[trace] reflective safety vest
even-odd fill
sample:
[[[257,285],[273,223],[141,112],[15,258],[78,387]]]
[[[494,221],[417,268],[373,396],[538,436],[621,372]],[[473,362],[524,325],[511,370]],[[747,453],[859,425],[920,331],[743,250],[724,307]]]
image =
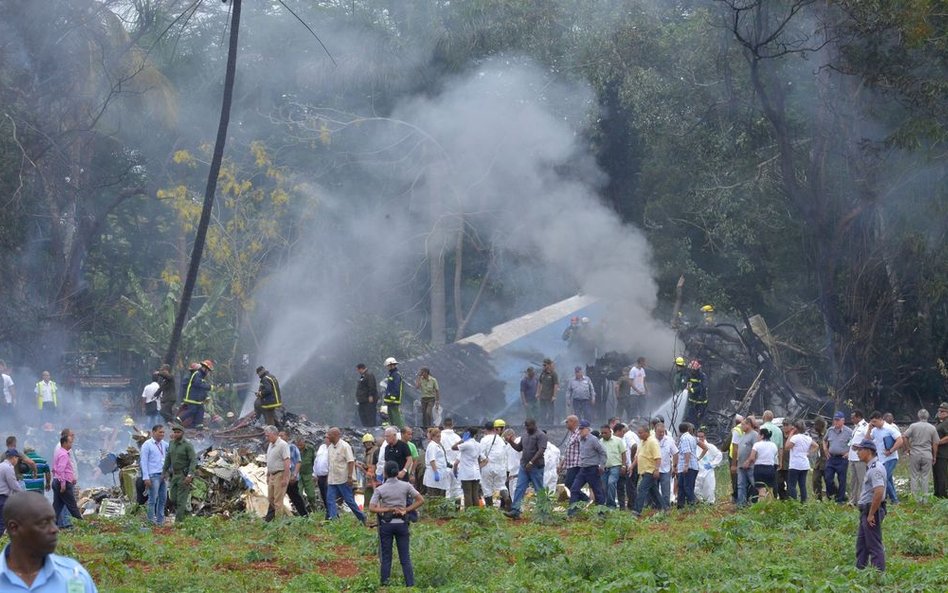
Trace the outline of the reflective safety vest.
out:
[[[44,406],[43,395],[43,380],[36,383],[35,393],[36,393],[38,405],[39,410],[42,410]],[[58,407],[57,392],[57,384],[53,381],[49,381],[49,387],[52,399],[52,403],[54,407]]]
[[[200,370],[195,370],[191,375],[186,385],[184,394],[183,403],[195,405],[203,405],[211,388],[210,384],[206,380]]]
[[[261,387],[264,381],[269,381],[272,391],[274,401],[267,403],[261,403],[261,408],[266,409],[275,409],[281,407],[282,401],[278,381],[271,375],[268,374],[261,378]]]
[[[403,387],[403,381],[397,370],[389,372],[388,382],[386,388],[386,392],[383,401],[388,404],[400,405],[402,399]]]

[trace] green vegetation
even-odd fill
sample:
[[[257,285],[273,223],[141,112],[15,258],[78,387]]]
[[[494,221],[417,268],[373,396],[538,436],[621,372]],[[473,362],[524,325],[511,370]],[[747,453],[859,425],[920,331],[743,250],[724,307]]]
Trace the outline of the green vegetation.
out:
[[[561,512],[550,525],[539,525],[530,520],[511,522],[492,510],[476,509],[450,520],[426,518],[412,528],[412,551],[418,589],[489,592],[566,591],[809,591],[846,592],[863,591],[948,591],[948,544],[943,535],[948,527],[948,500],[920,503],[908,500],[892,508],[883,526],[889,566],[885,575],[853,568],[857,511],[832,504],[763,502],[737,514],[727,505],[704,506],[694,511],[655,515],[638,521],[627,512],[609,512],[604,518],[588,512],[568,521]],[[140,516],[113,520],[93,518],[61,536],[59,552],[83,560],[102,592],[215,593],[223,591],[277,592],[374,591],[378,588],[377,536],[348,515],[333,523],[299,518],[271,525],[250,517],[192,519],[178,527],[156,530],[142,529]],[[396,559],[393,584],[402,582]]]

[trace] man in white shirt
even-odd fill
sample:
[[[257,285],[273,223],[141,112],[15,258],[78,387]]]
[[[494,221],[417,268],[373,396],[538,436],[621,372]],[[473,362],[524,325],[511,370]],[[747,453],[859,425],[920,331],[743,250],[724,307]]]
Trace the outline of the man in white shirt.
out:
[[[10,374],[10,370],[5,361],[0,360],[0,378],[2,378],[3,400],[4,403],[7,408],[12,408],[16,406],[16,391],[14,382]]]
[[[621,424],[622,428],[616,431],[617,437],[621,431],[621,437],[625,443],[627,464],[625,470],[625,480],[622,485],[625,489],[624,495],[621,491],[617,491],[618,508],[632,510],[634,505],[637,493],[638,481],[638,473],[633,468],[633,462],[636,457],[638,447],[641,442],[635,430],[628,426]]]
[[[327,432],[329,460],[329,473],[327,479],[327,513],[329,520],[338,517],[336,498],[340,497],[364,526],[366,518],[354,499],[353,486],[353,477],[355,466],[355,458],[350,445],[345,441],[341,439],[341,432],[339,428],[333,427]]]
[[[141,396],[143,403],[146,416],[146,422],[148,426],[152,426],[156,425],[160,422],[159,407],[160,385],[157,380],[159,375],[156,370],[152,375],[152,381],[144,388]]]
[[[661,462],[659,468],[660,475],[659,480],[659,489],[666,508],[670,507],[671,500],[672,472],[677,466],[678,447],[673,437],[668,434],[666,429],[664,423],[660,422],[655,425],[655,437],[659,443],[661,454]]]
[[[459,455],[458,451],[454,450],[453,446],[460,442],[461,438],[453,429],[453,421],[450,417],[443,420],[443,428],[441,434],[441,443],[446,451],[446,457],[449,468],[453,468],[458,459]],[[445,485],[446,491],[446,498],[453,499],[459,499],[462,495],[460,481],[455,478],[453,471],[448,471],[448,480]]]
[[[849,443],[850,448],[848,456],[849,465],[848,469],[848,473],[851,478],[848,485],[849,497],[850,502],[854,507],[857,503],[865,478],[866,464],[859,459],[858,451],[852,447],[860,444],[865,440],[868,427],[868,423],[864,418],[863,413],[859,409],[851,411],[851,419],[853,426],[853,432],[852,437]]]
[[[646,373],[644,368],[646,364],[646,359],[640,356],[629,371],[629,378],[631,382],[631,390],[630,394],[632,407],[638,417],[644,415],[646,398],[649,394],[646,379]]]
[[[313,473],[316,478],[317,484],[326,514],[328,520],[327,487],[327,479],[329,471],[329,456],[328,451],[329,441],[327,436],[317,449],[314,460]],[[384,465],[384,457],[380,457],[381,461]]]
[[[168,445],[164,442],[165,428],[159,424],[152,427],[152,437],[143,443],[140,454],[140,467],[145,488],[148,497],[146,509],[146,515],[149,522],[159,526],[163,525],[165,508],[167,499],[167,484],[162,473]]]
[[[493,498],[496,494],[500,499],[502,508],[507,508],[509,504],[509,493],[507,489],[506,478],[507,471],[506,464],[506,449],[507,445],[501,435],[507,426],[503,419],[497,419],[492,424],[489,431],[480,439],[480,458],[487,461],[481,468],[481,487],[485,500],[485,505],[489,507],[493,506]]]

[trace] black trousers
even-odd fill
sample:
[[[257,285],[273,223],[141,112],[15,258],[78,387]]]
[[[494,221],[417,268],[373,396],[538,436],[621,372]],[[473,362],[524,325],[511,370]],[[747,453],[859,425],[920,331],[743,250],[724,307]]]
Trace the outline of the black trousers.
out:
[[[568,488],[572,488],[573,483],[580,472],[581,467],[577,466],[576,467],[568,468],[565,475],[564,483]],[[589,502],[589,498],[584,492],[579,492],[579,501],[585,502]]]
[[[64,506],[74,518],[81,520],[82,516],[77,504],[74,493],[74,487],[72,483],[66,483],[64,491],[60,492],[60,480],[54,479],[51,486],[53,493],[53,507],[58,521]]]
[[[936,497],[944,498],[948,498],[948,458],[938,457],[935,462],[933,470],[934,476],[934,493]]]
[[[316,476],[318,489],[320,494],[321,499],[325,508],[326,515],[326,519],[329,520],[328,511],[328,503],[327,496],[328,480],[328,476]]]
[[[361,402],[358,405],[358,411],[361,425],[367,427],[378,425],[377,424],[375,403]]]
[[[626,477],[626,494],[627,498],[626,502],[628,510],[634,510],[637,495],[639,475],[637,471],[633,471],[632,474]],[[622,508],[621,503],[620,504],[620,508]]]
[[[300,481],[290,481],[287,488],[287,495],[290,499],[291,503],[299,516],[307,516],[308,512],[306,508],[306,504],[299,490]]]
[[[393,539],[398,551],[399,559],[401,564],[406,587],[414,587],[414,577],[410,554],[410,541],[409,524],[404,522],[380,522],[378,527],[380,542],[380,579],[382,587],[388,584],[391,574],[391,570],[393,546]]]

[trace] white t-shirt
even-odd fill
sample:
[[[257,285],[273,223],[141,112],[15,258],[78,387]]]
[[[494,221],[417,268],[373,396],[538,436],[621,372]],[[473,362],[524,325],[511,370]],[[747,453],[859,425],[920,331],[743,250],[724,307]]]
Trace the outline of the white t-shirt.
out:
[[[633,447],[638,447],[640,444],[640,440],[637,434],[632,430],[628,429],[622,437],[626,447],[626,451],[631,453]],[[631,456],[629,458],[631,464]]]
[[[160,388],[159,384],[156,382],[150,382],[144,389],[142,394],[142,398],[145,404],[153,403],[157,398],[157,394]],[[45,401],[51,401],[49,400],[44,400]]]
[[[632,395],[644,394],[645,390],[645,383],[646,373],[644,369],[633,366],[630,370],[629,374],[629,378],[631,381],[633,390]]]
[[[480,467],[478,462],[480,454],[480,444],[472,438],[459,445],[458,450],[459,454],[458,479],[464,481],[480,480],[481,476],[480,471]]]
[[[753,445],[753,449],[756,453],[755,465],[766,465],[771,466],[776,465],[776,459],[778,452],[777,445],[771,441],[758,441]]]
[[[14,386],[14,382],[11,377],[7,374],[2,374],[3,388],[3,393],[5,400],[7,404],[12,404],[12,395],[9,389]]]
[[[813,441],[811,437],[805,434],[796,434],[788,440],[792,446],[789,458],[789,469],[807,471],[811,469],[810,463],[808,457],[809,449]]]
[[[865,437],[868,427],[868,422],[864,419],[853,427],[853,435],[849,443],[850,447],[848,458],[849,462],[856,462],[860,461],[857,451],[852,449],[852,446],[862,443]]]
[[[678,447],[673,438],[666,433],[660,442],[661,460],[660,468],[659,469],[660,473],[668,473],[672,471],[672,466],[673,456],[678,453]]]
[[[322,443],[317,450],[314,461],[314,474],[318,476],[328,476],[329,470],[329,452],[326,444]]]
[[[507,472],[515,477],[518,475],[521,460],[522,452],[516,450],[511,446],[505,442],[505,448]],[[514,442],[519,443],[520,441],[520,437],[516,437]]]

